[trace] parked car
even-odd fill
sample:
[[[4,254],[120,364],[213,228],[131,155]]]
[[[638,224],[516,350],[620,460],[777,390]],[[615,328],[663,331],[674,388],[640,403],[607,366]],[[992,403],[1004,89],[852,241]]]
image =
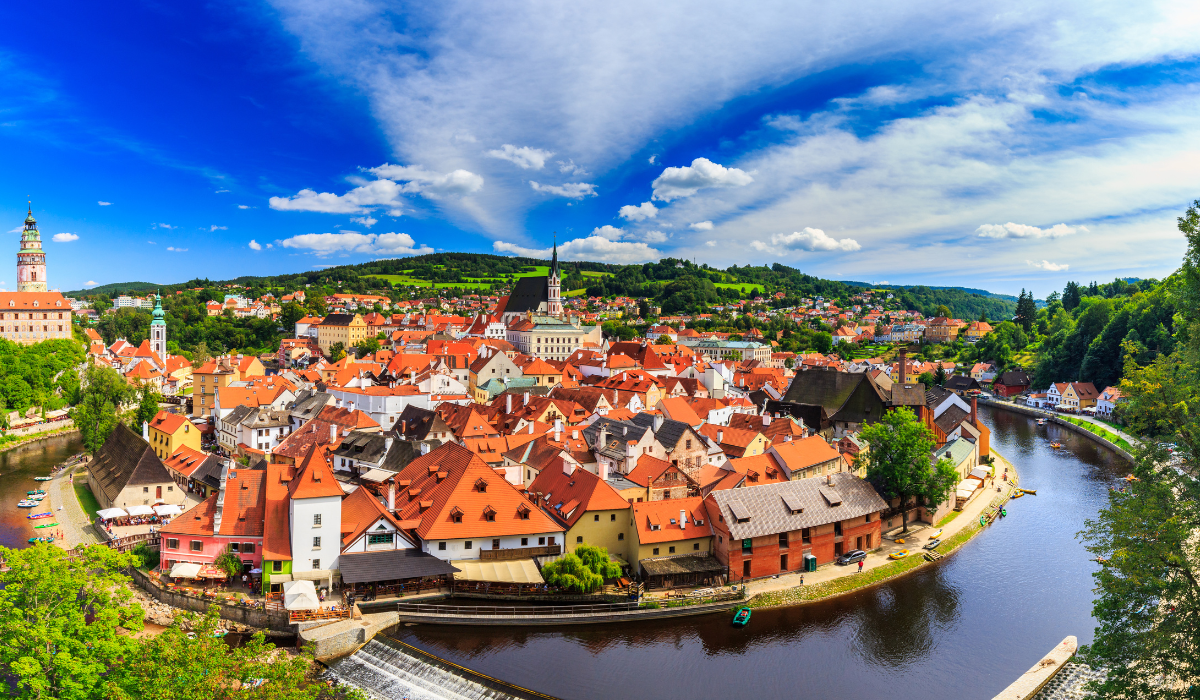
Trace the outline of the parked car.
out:
[[[935,538],[930,540],[924,545],[924,549],[933,550],[937,548],[941,543],[941,538]]]
[[[853,550],[839,557],[835,562],[839,565],[848,565],[856,563],[865,559],[867,554],[862,550]]]

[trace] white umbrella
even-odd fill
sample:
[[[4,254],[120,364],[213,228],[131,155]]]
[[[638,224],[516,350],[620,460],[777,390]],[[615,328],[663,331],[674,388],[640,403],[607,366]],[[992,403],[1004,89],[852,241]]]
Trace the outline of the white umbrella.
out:
[[[111,508],[97,511],[97,515],[101,518],[106,520],[126,516],[129,514],[124,510],[119,508]]]
[[[136,505],[128,508],[128,514],[132,516],[150,515],[154,513],[153,509],[149,506],[143,505]]]
[[[319,599],[312,581],[292,581],[283,584],[284,606],[286,610],[301,610],[320,609]]]
[[[176,562],[168,575],[173,578],[196,578],[201,568],[199,564],[184,562]]]
[[[182,509],[177,505],[170,504],[172,505],[157,505],[153,507],[153,511],[160,516],[172,515],[181,513]]]

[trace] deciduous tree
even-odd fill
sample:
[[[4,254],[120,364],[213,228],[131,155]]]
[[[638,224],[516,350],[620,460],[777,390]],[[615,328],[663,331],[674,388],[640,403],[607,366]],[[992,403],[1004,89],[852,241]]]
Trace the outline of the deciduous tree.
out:
[[[932,456],[935,441],[933,433],[921,423],[910,409],[902,407],[885,414],[881,420],[862,429],[859,435],[871,448],[864,453],[860,453],[859,459],[866,471],[867,478],[884,497],[890,500],[898,499],[904,530],[908,530],[907,511],[916,505],[917,498],[932,509],[944,502],[958,481],[958,473],[948,460],[933,461]]]

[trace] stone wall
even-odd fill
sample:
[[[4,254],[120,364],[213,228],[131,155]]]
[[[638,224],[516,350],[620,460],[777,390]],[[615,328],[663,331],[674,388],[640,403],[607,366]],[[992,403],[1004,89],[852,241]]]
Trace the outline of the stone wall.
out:
[[[206,613],[210,606],[217,605],[221,618],[252,627],[280,631],[293,631],[287,611],[269,609],[267,610],[228,605],[164,589],[143,572],[137,569],[132,569],[131,574],[136,584],[160,602],[175,608],[201,613]]]

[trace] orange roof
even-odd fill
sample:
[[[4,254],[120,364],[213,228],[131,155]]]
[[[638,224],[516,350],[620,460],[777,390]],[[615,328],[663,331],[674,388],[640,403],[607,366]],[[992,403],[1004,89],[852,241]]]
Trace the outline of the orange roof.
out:
[[[400,528],[400,523],[387,512],[383,504],[366,487],[359,487],[341,502],[341,511],[342,547],[347,547],[382,518],[390,521],[395,527]]]
[[[668,417],[674,420],[682,422],[692,426],[697,426],[704,422],[690,405],[686,399],[681,397],[662,399],[659,404]]]
[[[630,481],[641,486],[647,486],[673,466],[670,463],[647,454],[639,455],[635,468],[624,477]]]
[[[700,427],[699,432],[715,441],[720,437],[719,444],[723,446],[728,446],[744,450],[760,435],[759,431],[710,424],[706,424]]]
[[[229,409],[241,405],[257,407],[271,404],[285,389],[281,384],[273,387],[219,387],[217,391],[218,402],[222,409]]]
[[[188,477],[210,457],[216,458],[213,454],[198,451],[186,446],[181,446],[162,463],[169,469]]]
[[[161,411],[149,422],[149,426],[165,433],[173,435],[185,425],[191,426],[190,421],[183,415],[172,413],[165,411]]]
[[[671,499],[638,503],[633,504],[633,516],[640,544],[651,544],[684,540],[710,536],[712,532],[703,503],[703,499],[699,497]],[[680,527],[680,511],[685,511],[686,522]],[[703,521],[703,525],[696,525],[696,519]]]
[[[168,524],[163,526],[159,532],[166,534],[201,535],[214,536],[213,527],[216,513],[221,508],[221,529],[215,536],[226,537],[263,537],[265,509],[265,471],[250,469],[229,469],[224,491],[212,495],[204,501],[176,517]]]
[[[538,504],[556,515],[570,528],[588,511],[626,509],[629,505],[614,488],[594,474],[577,466],[569,476],[563,472],[563,459],[557,458],[549,467],[541,471],[527,489],[527,493],[537,498]]]
[[[771,449],[777,453],[787,469],[793,472],[838,458],[840,454],[821,437],[815,435],[807,438],[773,444]]]
[[[562,527],[539,509],[532,506],[526,498],[475,454],[455,443],[446,443],[427,454],[417,458],[395,477],[399,484],[408,483],[397,495],[398,519],[408,521],[420,521],[415,532],[424,540],[495,537],[563,531]]]
[[[295,469],[292,465],[268,464],[265,473],[265,492],[264,535],[262,556],[265,561],[286,561],[291,560],[289,517],[288,484],[294,477]]]
[[[778,483],[788,481],[789,477],[772,455],[767,454],[753,456],[734,459],[729,460],[729,466],[739,473],[747,475],[746,486],[758,485],[770,483]]]
[[[289,495],[294,499],[315,498],[346,495],[344,491],[335,477],[324,456],[325,451],[319,446],[314,446],[301,464],[296,476],[289,485]]]
[[[319,413],[317,418],[328,423],[332,423],[351,430],[363,430],[382,427],[369,415],[362,411],[343,408],[337,408],[327,405]]]
[[[561,374],[561,370],[555,368],[545,361],[539,358],[535,358],[523,367],[522,371],[525,376],[534,375],[542,376],[547,375]]]

